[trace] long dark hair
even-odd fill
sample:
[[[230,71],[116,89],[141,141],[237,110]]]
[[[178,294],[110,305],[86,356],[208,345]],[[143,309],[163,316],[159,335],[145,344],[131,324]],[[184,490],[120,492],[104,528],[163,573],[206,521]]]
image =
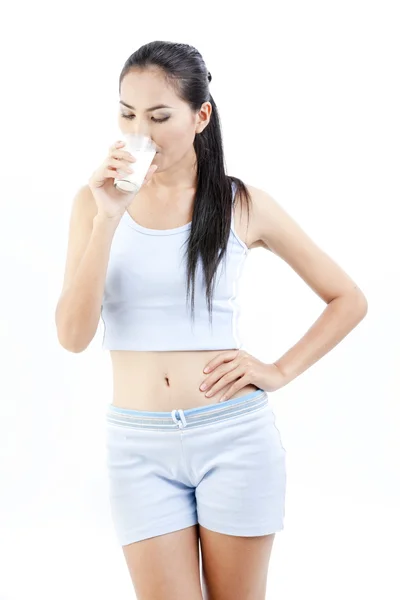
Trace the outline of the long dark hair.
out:
[[[168,84],[172,86],[179,97],[188,103],[194,112],[198,112],[204,102],[211,102],[212,112],[209,123],[204,130],[195,136],[194,145],[197,161],[197,183],[190,235],[186,251],[187,263],[187,302],[191,290],[191,316],[193,322],[194,314],[195,278],[198,260],[202,261],[210,326],[212,322],[212,300],[214,289],[216,272],[220,262],[225,255],[229,238],[233,206],[232,197],[232,183],[236,184],[236,198],[245,199],[248,215],[251,196],[242,180],[226,174],[221,127],[217,107],[209,91],[210,74],[201,55],[195,47],[186,44],[161,41],[154,41],[140,47],[126,61],[119,78],[119,92],[123,79],[131,69],[156,66],[163,71]]]

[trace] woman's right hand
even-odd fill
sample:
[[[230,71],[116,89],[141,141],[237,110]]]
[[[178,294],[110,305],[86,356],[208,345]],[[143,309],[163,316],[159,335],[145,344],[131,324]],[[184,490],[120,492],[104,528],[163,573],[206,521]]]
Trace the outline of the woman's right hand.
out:
[[[97,206],[98,214],[108,218],[121,218],[126,209],[132,202],[136,194],[135,192],[126,192],[118,190],[114,185],[114,180],[120,175],[128,173],[136,159],[128,152],[120,149],[125,146],[125,142],[121,141],[111,146],[107,157],[98,169],[95,170],[89,180],[89,185]],[[143,182],[142,187],[147,185],[157,168],[157,165],[151,165]]]

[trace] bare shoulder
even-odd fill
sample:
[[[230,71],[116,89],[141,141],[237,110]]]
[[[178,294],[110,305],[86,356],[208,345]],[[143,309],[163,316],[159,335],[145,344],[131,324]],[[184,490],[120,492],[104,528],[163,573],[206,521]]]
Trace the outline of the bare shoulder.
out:
[[[247,237],[251,248],[261,247],[279,254],[279,243],[285,239],[284,232],[295,233],[299,233],[300,227],[277,200],[269,193],[265,190],[245,183],[251,199],[250,209],[250,216],[248,224],[248,232]]]
[[[270,194],[263,190],[246,184],[252,199],[252,207],[249,225],[249,231],[251,231],[253,247],[261,246],[271,251],[283,260],[327,303],[340,295],[356,291],[364,304],[365,298],[354,281],[308,234],[302,227]]]
[[[78,211],[80,213],[84,216],[94,217],[97,213],[97,208],[96,203],[91,190],[88,184],[84,184],[77,191],[73,199],[72,204],[71,217],[74,212]]]
[[[252,248],[257,247],[263,247],[268,250],[273,250],[271,241],[276,224],[274,225],[273,212],[277,218],[276,211],[280,209],[284,212],[282,208],[274,198],[266,191],[262,189],[246,183],[246,187],[249,193],[251,200],[251,207],[248,231],[252,233],[249,239]]]
[[[275,202],[273,198],[265,191],[249,184],[245,182],[245,186],[249,194],[250,203],[249,204],[249,216],[247,219],[247,211],[243,210],[244,204],[237,202],[235,212],[235,228],[238,234],[245,243],[249,249],[260,247],[270,250],[266,242],[265,219],[264,215],[264,226],[260,222],[260,217],[268,211],[268,206]]]

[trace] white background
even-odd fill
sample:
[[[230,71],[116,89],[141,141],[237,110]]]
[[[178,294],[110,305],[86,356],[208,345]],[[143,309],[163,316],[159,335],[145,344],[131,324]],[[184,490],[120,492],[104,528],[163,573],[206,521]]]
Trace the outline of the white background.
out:
[[[189,43],[199,48],[213,77],[210,90],[220,110],[228,172],[270,193],[359,284],[369,301],[368,317],[331,353],[283,389],[269,396],[287,453],[288,480],[285,530],[276,536],[269,572],[268,599],[281,600],[297,597],[313,599],[399,598],[398,565],[400,524],[399,443],[399,247],[398,243],[400,99],[399,86],[399,20],[395,13],[396,2],[343,0],[328,3],[308,0],[231,3],[169,3],[97,2],[8,4],[1,26],[1,114],[0,325],[1,343],[0,414],[0,600],[132,598],[133,590],[123,556],[114,536],[106,493],[105,448],[105,411],[112,393],[109,355],[101,350],[102,326],[88,349],[82,354],[67,353],[58,343],[53,315],[61,288],[72,197],[117,140],[118,78],[126,58],[142,44],[156,39]],[[241,288],[243,311],[241,327],[246,349],[264,361],[275,361],[304,334],[326,306],[282,260],[258,248],[248,258]]]

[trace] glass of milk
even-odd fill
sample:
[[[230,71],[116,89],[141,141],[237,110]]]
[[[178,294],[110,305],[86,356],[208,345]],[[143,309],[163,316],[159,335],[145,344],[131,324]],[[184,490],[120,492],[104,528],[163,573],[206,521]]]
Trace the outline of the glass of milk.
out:
[[[123,150],[128,151],[137,161],[130,164],[134,173],[123,173],[123,178],[115,179],[114,186],[120,190],[131,193],[132,192],[137,193],[142,185],[146,175],[150,167],[156,153],[156,147],[150,138],[141,134],[124,134],[123,138],[126,144]]]

